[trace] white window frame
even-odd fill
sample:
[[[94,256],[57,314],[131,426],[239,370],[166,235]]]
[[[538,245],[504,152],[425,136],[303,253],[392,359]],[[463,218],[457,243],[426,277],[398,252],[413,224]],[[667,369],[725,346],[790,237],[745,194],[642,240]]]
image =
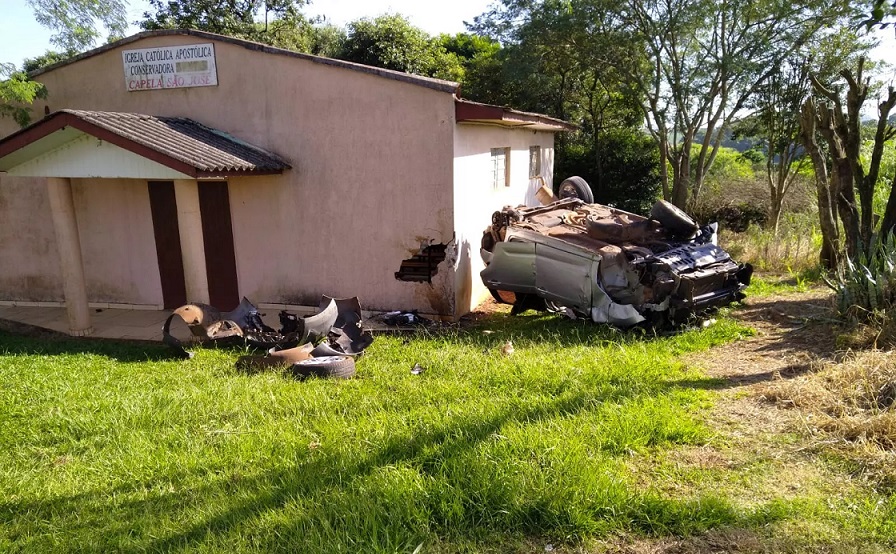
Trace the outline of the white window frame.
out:
[[[531,179],[539,177],[542,171],[542,146],[538,145],[529,146],[529,178]]]
[[[501,188],[510,186],[510,159],[511,149],[508,147],[491,148],[492,185],[493,189],[497,190]]]

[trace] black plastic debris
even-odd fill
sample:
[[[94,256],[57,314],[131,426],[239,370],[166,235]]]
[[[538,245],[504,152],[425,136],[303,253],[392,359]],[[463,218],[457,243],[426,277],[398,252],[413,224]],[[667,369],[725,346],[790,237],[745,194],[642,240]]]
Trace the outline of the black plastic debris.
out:
[[[383,314],[382,319],[385,324],[393,326],[412,325],[428,325],[432,323],[431,320],[421,317],[416,310],[411,311],[394,311]]]
[[[322,296],[318,313],[303,318],[284,310],[279,313],[281,329],[277,331],[265,324],[258,309],[245,297],[237,309],[223,314],[212,306],[196,303],[183,306],[175,310],[167,319],[163,328],[163,342],[173,348],[180,357],[187,358],[193,356],[184,347],[180,340],[170,334],[171,321],[176,315],[182,318],[198,341],[210,341],[216,344],[226,342],[247,345],[260,349],[278,351],[309,344],[313,357],[349,356],[357,358],[374,340],[369,331],[363,328],[360,302],[357,297],[340,299]]]

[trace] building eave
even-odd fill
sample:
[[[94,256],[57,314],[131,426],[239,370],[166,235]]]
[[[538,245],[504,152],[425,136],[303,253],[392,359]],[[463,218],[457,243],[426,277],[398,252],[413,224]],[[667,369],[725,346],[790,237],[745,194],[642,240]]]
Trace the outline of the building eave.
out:
[[[39,121],[0,140],[0,170],[8,170],[42,153],[40,142],[55,133],[61,132],[68,128],[74,129],[193,178],[221,178],[251,175],[267,175],[280,174],[291,166],[279,157],[223,133],[184,118],[159,118],[137,114],[123,114],[112,112],[86,112],[75,110],[63,110],[52,113]],[[182,128],[171,128],[149,141],[140,136],[141,128],[123,129],[109,126],[104,119],[125,118],[124,121],[150,121],[160,124],[174,123],[209,134],[204,137],[186,134]],[[3,160],[28,147],[37,148],[36,153],[19,153],[19,159]]]
[[[484,124],[497,125],[510,128],[525,128],[555,132],[576,130],[578,127],[566,121],[541,114],[521,111],[506,107],[475,102],[462,99],[455,99],[455,117],[457,123]]]

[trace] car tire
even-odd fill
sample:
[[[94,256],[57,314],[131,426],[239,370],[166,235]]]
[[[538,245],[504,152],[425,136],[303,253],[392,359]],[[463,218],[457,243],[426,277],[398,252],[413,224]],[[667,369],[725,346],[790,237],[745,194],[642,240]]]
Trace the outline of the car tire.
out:
[[[292,374],[298,378],[317,377],[325,377],[347,379],[352,377],[356,374],[355,360],[348,356],[324,356],[311,358],[296,363],[292,365]]]
[[[558,189],[558,198],[578,198],[586,203],[590,204],[594,203],[594,198],[592,190],[586,181],[582,178],[578,176],[574,176],[566,179],[561,183]]]
[[[659,200],[652,208],[650,214],[650,218],[656,220],[664,227],[676,235],[691,238],[697,233],[699,227],[693,218],[672,203],[664,200]]]

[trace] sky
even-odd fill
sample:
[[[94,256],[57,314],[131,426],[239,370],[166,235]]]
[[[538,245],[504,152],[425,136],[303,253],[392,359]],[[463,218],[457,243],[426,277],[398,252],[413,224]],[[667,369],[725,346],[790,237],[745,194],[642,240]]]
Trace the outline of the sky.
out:
[[[387,13],[397,13],[407,16],[412,24],[433,35],[444,33],[452,34],[465,31],[464,21],[469,21],[487,10],[492,0],[314,0],[302,10],[308,16],[324,15],[329,22],[340,26],[363,17],[374,17]],[[39,56],[52,47],[49,41],[52,32],[34,22],[32,9],[26,0],[0,0],[0,62],[13,63],[20,67],[23,59]],[[148,5],[147,0],[129,0],[129,22],[140,20]],[[140,31],[132,25],[129,35]]]

